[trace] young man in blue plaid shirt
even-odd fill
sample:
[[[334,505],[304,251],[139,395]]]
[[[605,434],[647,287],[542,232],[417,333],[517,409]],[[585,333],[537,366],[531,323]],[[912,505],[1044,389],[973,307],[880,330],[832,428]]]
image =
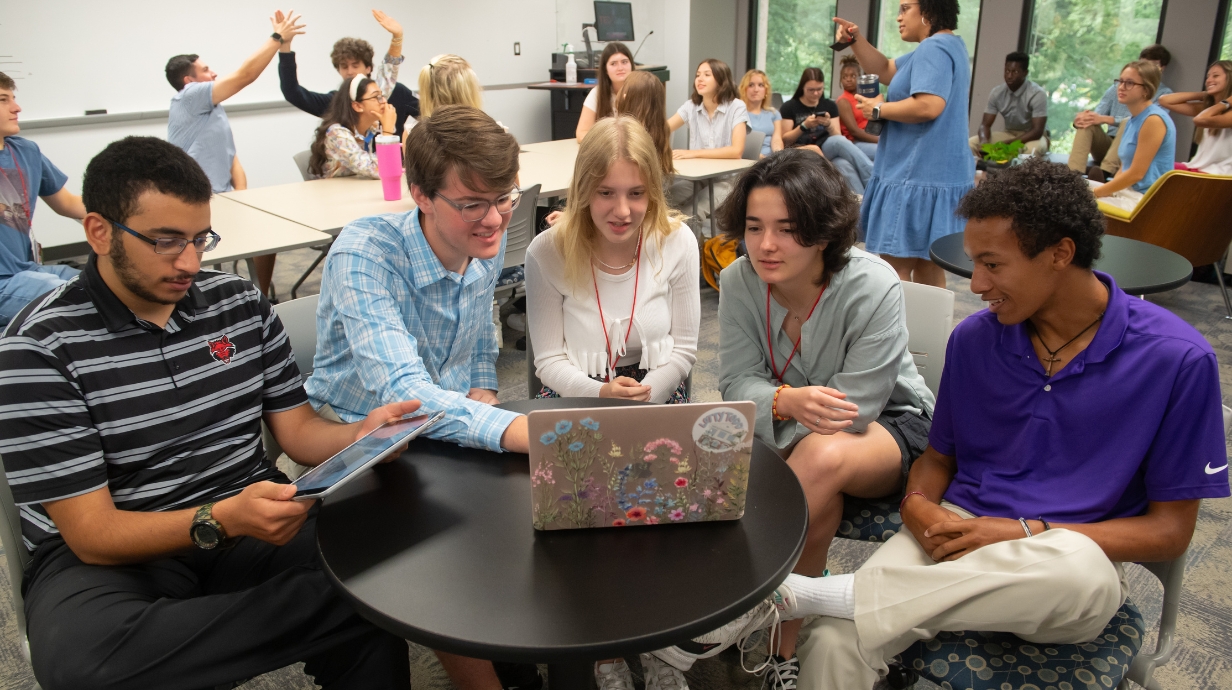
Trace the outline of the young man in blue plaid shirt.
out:
[[[498,350],[491,309],[495,285],[503,265],[506,228],[521,196],[516,184],[519,148],[515,138],[479,109],[449,105],[422,120],[407,136],[405,165],[408,185],[418,208],[409,212],[361,218],[347,225],[334,243],[325,264],[318,314],[315,370],[305,386],[314,407],[328,406],[344,421],[357,420],[391,400],[420,399],[424,413],[446,412],[446,416],[427,435],[471,447],[527,453],[526,417],[494,407],[498,385],[495,368]],[[455,684],[464,690],[500,688],[490,663],[438,653]]]

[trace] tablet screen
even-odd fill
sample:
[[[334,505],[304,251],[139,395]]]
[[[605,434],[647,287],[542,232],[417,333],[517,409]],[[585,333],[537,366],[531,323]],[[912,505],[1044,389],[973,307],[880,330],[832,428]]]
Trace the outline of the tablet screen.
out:
[[[361,438],[328,460],[299,477],[294,483],[298,490],[295,496],[316,495],[365,468],[373,459],[405,442],[407,438],[422,428],[430,420],[426,414],[390,421]]]

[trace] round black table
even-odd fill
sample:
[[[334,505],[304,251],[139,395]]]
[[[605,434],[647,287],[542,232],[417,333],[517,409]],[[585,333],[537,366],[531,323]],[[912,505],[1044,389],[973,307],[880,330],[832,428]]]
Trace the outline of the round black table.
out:
[[[808,510],[796,476],[771,448],[757,441],[753,451],[745,515],[742,520],[647,527],[536,532],[531,525],[531,493],[527,455],[498,454],[420,438],[398,460],[378,466],[323,502],[317,521],[318,544],[327,573],[360,614],[383,629],[434,649],[475,658],[549,664],[549,683],[553,689],[590,687],[593,661],[647,652],[698,636],[738,617],[772,592],[787,577],[803,550]],[[623,402],[590,398],[518,401],[501,406],[519,412],[554,408],[611,406]]]
[[[1111,275],[1121,289],[1132,295],[1151,294],[1175,289],[1188,282],[1192,274],[1192,265],[1184,257],[1167,249],[1136,240],[1106,234],[1102,239],[1101,258],[1095,262],[1093,268]],[[973,262],[965,253],[963,247],[964,232],[941,237],[930,246],[930,256],[933,261],[948,271],[967,278],[973,275]]]

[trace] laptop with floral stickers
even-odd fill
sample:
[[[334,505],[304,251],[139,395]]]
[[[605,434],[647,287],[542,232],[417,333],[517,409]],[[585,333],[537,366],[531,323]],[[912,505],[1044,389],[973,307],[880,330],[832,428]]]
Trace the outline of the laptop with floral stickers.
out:
[[[548,410],[532,411],[528,416],[533,526],[539,530],[640,526],[737,519],[743,517],[748,484],[756,409],[753,402],[708,403]]]

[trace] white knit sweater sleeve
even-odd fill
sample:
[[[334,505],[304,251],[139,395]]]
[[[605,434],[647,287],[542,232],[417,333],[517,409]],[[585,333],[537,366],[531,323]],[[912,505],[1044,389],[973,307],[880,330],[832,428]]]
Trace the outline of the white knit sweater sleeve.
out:
[[[535,354],[535,363],[537,374],[543,383],[564,397],[598,397],[603,384],[590,378],[569,360],[566,350],[564,332],[564,291],[568,288],[564,285],[562,260],[551,239],[553,230],[538,235],[528,247],[525,264],[528,331]],[[528,391],[532,397],[538,392]]]
[[[673,344],[670,360],[665,364],[648,372],[642,383],[651,386],[651,402],[662,403],[668,400],[682,381],[686,379],[696,360],[700,315],[700,299],[699,276],[700,258],[697,243],[691,229],[682,223],[665,241],[663,249],[664,268],[669,282],[671,319],[670,332]]]

